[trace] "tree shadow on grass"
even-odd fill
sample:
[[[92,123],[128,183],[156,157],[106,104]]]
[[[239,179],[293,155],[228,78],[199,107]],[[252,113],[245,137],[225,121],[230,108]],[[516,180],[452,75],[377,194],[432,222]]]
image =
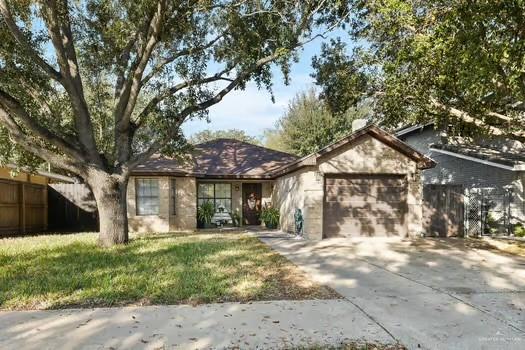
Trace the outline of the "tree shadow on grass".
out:
[[[254,238],[239,236],[228,236],[210,235],[206,237],[188,234],[184,235],[162,235],[136,238],[128,245],[107,249],[98,248],[93,241],[75,241],[52,247],[36,247],[23,251],[12,250],[0,251],[0,309],[52,309],[70,307],[118,306],[129,305],[170,304],[234,301],[265,300],[272,298],[287,299],[293,296],[323,296],[323,288],[315,284],[299,283],[299,277],[286,280],[286,274],[299,273],[290,268],[290,263]],[[289,290],[299,291],[295,293],[284,293]]]

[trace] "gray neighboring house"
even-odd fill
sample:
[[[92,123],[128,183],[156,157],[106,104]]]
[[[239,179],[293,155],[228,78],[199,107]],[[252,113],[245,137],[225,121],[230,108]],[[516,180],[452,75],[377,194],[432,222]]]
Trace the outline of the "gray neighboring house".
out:
[[[405,127],[398,129],[395,134],[400,139],[420,152],[431,158],[437,163],[436,167],[424,170],[422,174],[423,185],[461,185],[465,192],[465,220],[468,229],[468,220],[480,219],[484,218],[480,208],[489,207],[496,219],[502,221],[507,228],[507,233],[511,233],[513,225],[525,222],[525,144],[504,138],[469,140],[458,138],[447,138],[444,130],[436,129],[434,122],[429,124]],[[488,231],[480,234],[488,234]]]

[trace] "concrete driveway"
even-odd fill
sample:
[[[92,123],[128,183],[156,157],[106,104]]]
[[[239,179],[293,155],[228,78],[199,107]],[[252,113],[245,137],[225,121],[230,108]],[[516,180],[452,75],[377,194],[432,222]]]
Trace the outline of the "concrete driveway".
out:
[[[316,280],[332,287],[400,342],[410,348],[445,349],[525,349],[525,259],[490,251],[473,249],[465,240],[457,239],[440,240],[436,239],[405,240],[382,238],[348,239],[332,239],[315,242],[295,240],[284,234],[264,235],[258,233],[261,239],[307,272]]]

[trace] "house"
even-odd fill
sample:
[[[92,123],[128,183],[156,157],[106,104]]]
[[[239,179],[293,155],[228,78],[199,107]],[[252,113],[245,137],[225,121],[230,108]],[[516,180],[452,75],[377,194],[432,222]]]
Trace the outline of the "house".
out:
[[[485,229],[486,221],[499,220],[509,233],[515,223],[525,223],[525,144],[502,137],[488,139],[481,137],[473,140],[465,138],[453,137],[447,137],[446,130],[437,128],[433,122],[421,125],[409,126],[398,129],[395,135],[400,139],[415,149],[436,161],[437,166],[423,171],[422,180],[424,185],[432,185],[455,186],[465,194],[466,208],[465,223],[472,234],[489,234],[491,230]]]
[[[40,170],[33,173],[29,171],[15,171],[16,167],[9,165],[0,168],[0,236],[22,234],[33,232],[39,232],[47,230],[48,226],[48,184],[52,182],[70,182],[71,179],[62,175]]]
[[[432,160],[378,127],[372,125],[365,127],[313,154],[300,158],[293,155],[230,139],[219,139],[198,145],[185,162],[160,156],[153,157],[136,168],[131,175],[127,194],[129,223],[131,231],[150,231],[161,232],[181,230],[194,230],[197,225],[197,207],[204,202],[211,201],[217,210],[240,215],[243,225],[260,225],[256,211],[268,203],[280,210],[280,226],[282,230],[293,232],[295,228],[294,211],[300,208],[304,217],[304,235],[311,239],[339,236],[385,236],[389,235],[412,236],[422,234],[422,189],[420,179],[421,170],[435,166]]]

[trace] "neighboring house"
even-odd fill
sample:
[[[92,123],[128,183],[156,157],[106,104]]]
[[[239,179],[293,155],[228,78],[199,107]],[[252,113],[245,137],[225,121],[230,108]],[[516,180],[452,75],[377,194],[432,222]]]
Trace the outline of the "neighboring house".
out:
[[[423,125],[419,125],[402,128],[396,131],[397,137],[422,153],[436,161],[437,166],[424,171],[422,177],[424,184],[459,185],[465,190],[467,203],[472,202],[472,211],[467,213],[472,219],[481,218],[484,214],[476,212],[478,207],[484,203],[492,206],[497,216],[508,221],[508,226],[516,223],[525,221],[525,203],[524,199],[525,179],[525,148],[522,143],[504,138],[469,140],[458,138],[448,138],[443,130],[436,129],[433,122]],[[485,201],[479,205],[479,201]]]
[[[213,201],[216,209],[241,216],[243,225],[259,225],[258,217],[252,213],[267,204],[278,208],[281,214],[280,224],[281,230],[293,232],[295,228],[294,211],[300,208],[304,217],[304,235],[312,240],[335,236],[383,236],[387,235],[414,236],[422,233],[422,189],[419,170],[430,168],[435,165],[433,161],[386,132],[374,126],[366,126],[345,138],[313,154],[302,158],[231,139],[220,139],[198,145],[185,162],[158,156],[153,157],[134,170],[128,188],[128,211],[130,230],[160,232],[195,229],[197,225],[197,206],[206,201]]]
[[[72,180],[65,176],[45,171],[38,171],[35,173],[21,171],[15,172],[16,167],[12,166],[0,167],[0,237],[3,235],[11,235],[45,231],[48,227],[48,184],[52,182],[69,182]]]

